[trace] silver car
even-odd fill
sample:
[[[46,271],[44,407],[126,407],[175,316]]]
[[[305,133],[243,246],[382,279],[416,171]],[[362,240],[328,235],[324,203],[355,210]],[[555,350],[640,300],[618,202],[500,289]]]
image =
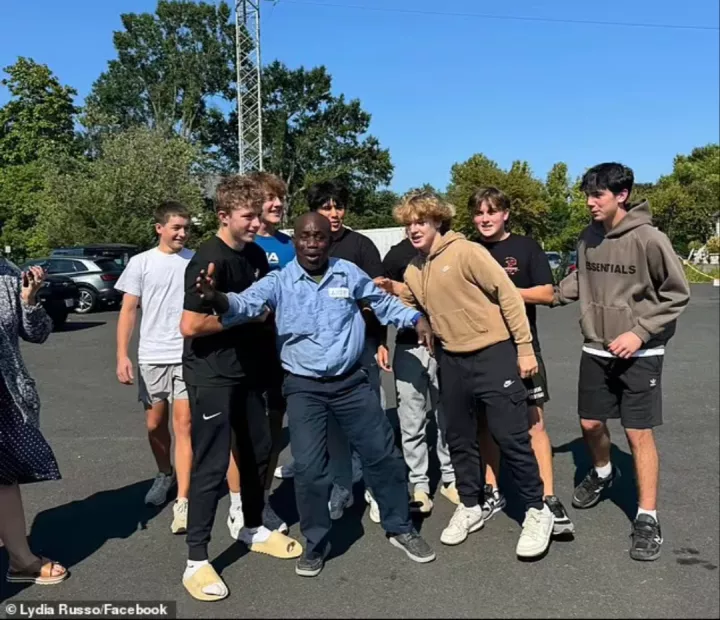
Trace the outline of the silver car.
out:
[[[110,307],[119,306],[123,294],[114,287],[122,272],[122,268],[112,258],[90,257],[51,257],[34,259],[24,264],[21,269],[25,269],[33,265],[41,265],[49,275],[60,275],[68,277],[76,283],[79,290],[79,298],[74,312],[85,314],[92,312],[101,306]]]

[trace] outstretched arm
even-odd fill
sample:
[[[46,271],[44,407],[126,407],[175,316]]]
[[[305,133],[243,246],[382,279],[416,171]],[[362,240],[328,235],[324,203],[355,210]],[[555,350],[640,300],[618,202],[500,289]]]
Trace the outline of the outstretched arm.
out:
[[[576,269],[562,280],[554,289],[553,299],[551,306],[554,307],[562,305],[566,305],[579,300],[579,289],[578,270]]]
[[[391,324],[401,328],[407,328],[414,327],[418,334],[418,342],[425,345],[433,353],[433,336],[431,328],[424,316],[414,308],[410,308],[391,295],[379,288],[365,273],[358,269],[354,279],[353,294],[356,300],[364,299],[370,305],[379,321],[385,325]]]

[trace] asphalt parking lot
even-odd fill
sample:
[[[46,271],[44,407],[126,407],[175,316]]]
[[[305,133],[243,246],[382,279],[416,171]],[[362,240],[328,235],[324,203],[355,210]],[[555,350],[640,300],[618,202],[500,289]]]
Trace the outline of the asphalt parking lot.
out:
[[[43,405],[41,425],[58,458],[64,480],[23,487],[28,526],[34,549],[67,565],[72,575],[61,586],[24,588],[0,583],[0,601],[176,600],[179,617],[593,617],[707,618],[720,616],[719,412],[720,289],[698,285],[669,348],[664,370],[664,425],[657,432],[661,463],[660,517],[665,541],[662,558],[648,565],[631,561],[627,552],[636,499],[631,457],[619,424],[613,423],[613,459],[624,474],[608,499],[586,513],[569,508],[572,489],[588,467],[575,412],[577,375],[581,340],[575,307],[539,311],[539,325],[552,398],[547,411],[547,422],[555,452],[556,491],[569,509],[578,531],[573,541],[554,541],[545,559],[521,563],[514,555],[521,515],[513,505],[458,547],[443,547],[438,539],[454,508],[438,493],[433,514],[420,525],[424,536],[438,550],[435,563],[416,565],[385,541],[381,528],[371,522],[361,500],[334,527],[332,557],[319,577],[307,580],[294,575],[294,564],[250,553],[230,539],[225,523],[229,498],[222,498],[210,552],[232,593],[228,599],[211,605],[192,601],[180,583],[186,555],[185,539],[170,534],[171,506],[153,510],[142,503],[155,472],[135,389],[119,385],[114,375],[116,312],[72,317],[66,330],[54,333],[45,346],[24,345],[24,357],[39,387]],[[292,482],[282,482],[276,490],[273,504],[291,525],[291,534],[299,535]],[[0,570],[5,573],[8,561],[0,554]]]

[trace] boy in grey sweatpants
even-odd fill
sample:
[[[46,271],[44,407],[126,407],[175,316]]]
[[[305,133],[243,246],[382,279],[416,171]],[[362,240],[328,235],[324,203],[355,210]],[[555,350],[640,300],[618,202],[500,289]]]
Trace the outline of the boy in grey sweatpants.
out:
[[[409,470],[409,480],[413,488],[411,509],[426,515],[432,510],[433,504],[431,499],[428,473],[429,459],[427,436],[428,409],[435,418],[437,426],[437,438],[436,451],[440,465],[442,481],[441,493],[453,503],[458,504],[459,498],[455,485],[455,475],[445,437],[445,428],[440,404],[436,360],[431,356],[426,348],[418,344],[416,331],[412,330],[400,330],[397,335],[392,369],[395,375],[398,404],[397,409],[401,429],[403,454]],[[402,282],[405,269],[417,252],[407,238],[390,249],[383,261],[386,277],[396,282]],[[378,352],[378,363],[385,371],[391,371],[387,347],[381,346]]]

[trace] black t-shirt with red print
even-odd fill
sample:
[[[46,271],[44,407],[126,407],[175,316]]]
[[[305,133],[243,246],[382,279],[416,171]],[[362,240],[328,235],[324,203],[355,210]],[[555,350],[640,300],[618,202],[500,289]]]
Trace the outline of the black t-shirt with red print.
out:
[[[519,235],[510,234],[506,239],[492,243],[481,241],[484,246],[504,269],[517,288],[528,288],[554,283],[553,276],[547,257],[539,244],[531,238]],[[526,304],[526,310],[533,337],[533,347],[536,352],[540,352],[540,345],[536,324],[536,307],[532,304]]]

